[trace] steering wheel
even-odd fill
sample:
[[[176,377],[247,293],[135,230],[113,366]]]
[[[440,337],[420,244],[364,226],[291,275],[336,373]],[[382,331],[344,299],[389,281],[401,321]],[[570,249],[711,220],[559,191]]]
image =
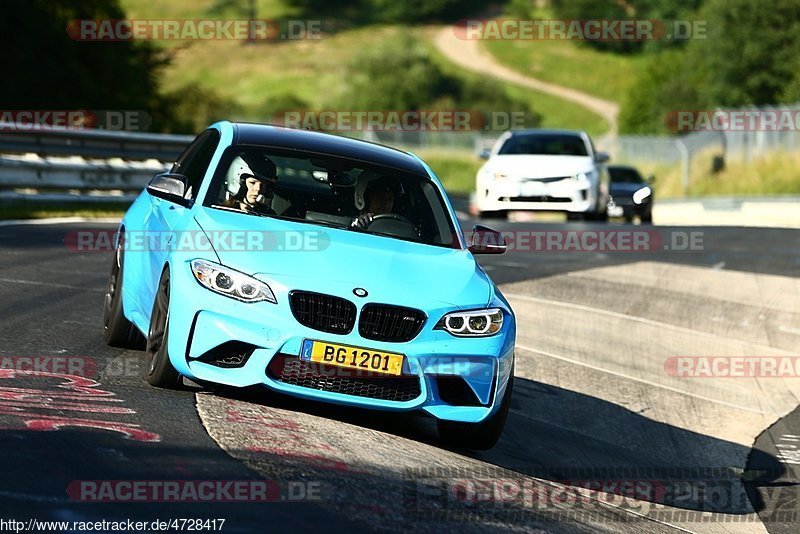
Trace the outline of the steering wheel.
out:
[[[378,226],[387,226],[389,231],[383,232],[394,235],[413,237],[421,237],[413,222],[404,216],[393,213],[385,213],[374,215],[370,224],[366,227],[370,229],[379,222]],[[381,225],[381,221],[386,221]]]

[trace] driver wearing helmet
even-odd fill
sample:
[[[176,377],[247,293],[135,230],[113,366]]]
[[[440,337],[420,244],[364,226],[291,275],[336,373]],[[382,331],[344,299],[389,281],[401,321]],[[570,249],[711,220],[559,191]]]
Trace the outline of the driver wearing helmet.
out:
[[[246,212],[267,215],[274,215],[275,211],[271,208],[272,201],[278,181],[276,167],[274,163],[265,157],[250,156],[243,154],[234,159],[226,175],[226,186],[228,197],[223,206],[239,209]]]
[[[368,182],[362,195],[356,194],[356,207],[360,209],[361,213],[351,222],[351,227],[366,228],[371,224],[376,215],[392,213],[395,206],[395,202],[400,193],[400,184],[394,179],[386,177],[379,177]]]

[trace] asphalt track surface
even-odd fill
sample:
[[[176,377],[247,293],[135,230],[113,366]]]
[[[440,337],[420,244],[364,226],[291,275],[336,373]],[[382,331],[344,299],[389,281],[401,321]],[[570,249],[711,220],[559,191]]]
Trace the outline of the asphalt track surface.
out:
[[[101,336],[102,301],[111,255],[107,252],[73,252],[63,243],[66,233],[80,229],[111,229],[115,226],[86,223],[0,226],[0,357],[6,370],[0,370],[0,519],[80,521],[226,519],[222,532],[407,530],[621,532],[797,532],[800,507],[794,465],[800,462],[800,416],[783,418],[799,405],[800,377],[674,377],[668,362],[676,356],[759,357],[800,356],[800,234],[795,230],[744,228],[651,228],[659,246],[640,252],[515,251],[479,259],[511,301],[518,318],[516,383],[506,431],[495,449],[485,452],[444,449],[437,441],[434,423],[417,415],[389,415],[301,401],[262,390],[188,387],[177,391],[153,389],[141,377],[142,352],[106,347]],[[127,481],[187,481],[269,481],[273,502],[114,502],[76,490],[82,482]],[[505,222],[492,225],[513,232],[603,229],[600,225]],[[675,231],[703,236],[699,250],[669,250]],[[52,368],[31,370],[23,365],[27,357],[42,357]],[[70,382],[63,374],[82,375],[84,381]],[[640,227],[613,225],[614,230],[645,230]]]

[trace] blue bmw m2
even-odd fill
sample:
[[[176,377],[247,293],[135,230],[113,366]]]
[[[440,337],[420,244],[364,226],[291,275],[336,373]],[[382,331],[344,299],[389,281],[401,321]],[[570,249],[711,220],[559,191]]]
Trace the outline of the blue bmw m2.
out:
[[[129,209],[120,223],[104,306],[104,336],[110,346],[145,349],[144,378],[155,387],[179,387],[183,377],[199,382],[241,387],[260,385],[292,396],[369,409],[423,413],[436,418],[441,442],[456,448],[489,449],[499,440],[509,411],[514,373],[515,316],[508,302],[475,259],[474,254],[498,254],[507,250],[501,234],[479,225],[466,237],[441,184],[431,169],[415,155],[388,147],[329,134],[261,125],[219,122],[199,135],[166,173],[155,176]]]

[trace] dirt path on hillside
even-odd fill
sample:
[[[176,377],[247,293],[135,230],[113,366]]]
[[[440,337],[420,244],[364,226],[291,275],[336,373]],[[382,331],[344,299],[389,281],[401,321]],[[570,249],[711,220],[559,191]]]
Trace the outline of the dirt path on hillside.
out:
[[[435,37],[434,41],[439,51],[451,61],[464,68],[486,74],[504,81],[530,88],[577,104],[601,116],[609,123],[610,129],[601,137],[600,142],[616,136],[617,130],[617,118],[619,111],[619,105],[614,102],[602,99],[574,89],[542,81],[517,72],[501,64],[490,54],[481,47],[478,40],[468,40],[460,39],[455,33],[452,26],[446,26]]]

